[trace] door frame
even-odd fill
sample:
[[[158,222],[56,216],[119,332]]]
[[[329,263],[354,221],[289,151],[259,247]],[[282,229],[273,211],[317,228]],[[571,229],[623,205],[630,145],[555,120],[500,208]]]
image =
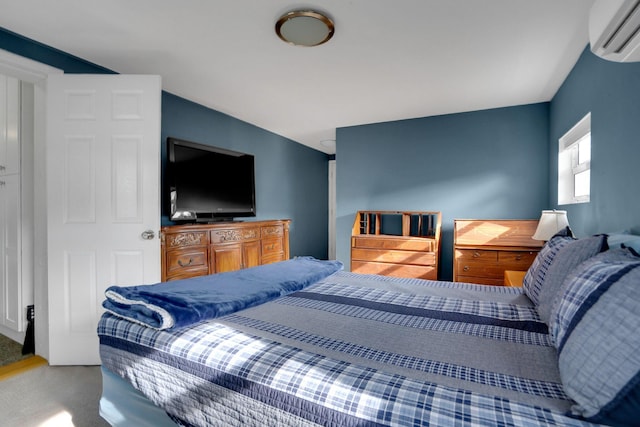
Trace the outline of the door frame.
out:
[[[328,161],[328,186],[329,190],[328,192],[329,196],[328,201],[328,259],[332,260],[336,260],[336,178],[337,164],[335,159],[333,159]]]
[[[49,75],[58,74],[63,74],[63,70],[0,49],[0,72],[4,74],[18,78],[23,81],[33,84],[34,90],[33,169],[33,241],[33,276],[35,316],[34,326],[35,342],[35,353],[47,359],[49,358],[48,325],[48,288],[47,265],[47,224],[46,153],[46,88]]]

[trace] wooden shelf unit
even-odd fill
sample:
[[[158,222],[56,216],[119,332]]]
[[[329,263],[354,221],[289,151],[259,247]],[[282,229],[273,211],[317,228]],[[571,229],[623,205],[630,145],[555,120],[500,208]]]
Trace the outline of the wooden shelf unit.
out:
[[[359,211],[356,215],[352,230],[351,245],[351,272],[367,274],[377,274],[389,276],[418,278],[436,280],[438,275],[441,223],[441,213],[434,211]]]
[[[454,281],[492,285],[505,285],[505,270],[518,271],[527,271],[545,242],[531,239],[537,227],[539,220],[465,220],[455,219],[454,224]]]
[[[289,228],[290,220],[269,220],[226,223],[165,226],[161,230],[161,280],[166,281],[237,270],[289,259]]]

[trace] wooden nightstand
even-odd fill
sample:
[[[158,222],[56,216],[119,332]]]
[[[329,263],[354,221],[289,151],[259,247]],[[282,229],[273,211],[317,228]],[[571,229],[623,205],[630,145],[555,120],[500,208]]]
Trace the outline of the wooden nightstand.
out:
[[[512,287],[522,287],[523,281],[527,271],[525,271],[504,270],[504,285]]]

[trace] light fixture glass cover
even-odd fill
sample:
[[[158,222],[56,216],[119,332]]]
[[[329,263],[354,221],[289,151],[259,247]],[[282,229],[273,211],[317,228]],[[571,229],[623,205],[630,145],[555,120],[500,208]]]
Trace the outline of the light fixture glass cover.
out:
[[[566,210],[543,210],[536,230],[532,238],[535,240],[547,241],[555,234],[569,225]]]
[[[278,36],[284,41],[291,44],[301,46],[317,46],[326,42],[332,38],[335,28],[331,19],[321,13],[314,11],[304,10],[306,11],[294,11],[284,14],[276,23],[275,30]]]

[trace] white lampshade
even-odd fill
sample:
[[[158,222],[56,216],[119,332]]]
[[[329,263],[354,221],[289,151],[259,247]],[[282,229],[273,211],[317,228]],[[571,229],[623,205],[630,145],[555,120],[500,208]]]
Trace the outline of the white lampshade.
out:
[[[535,240],[547,241],[555,234],[569,225],[566,210],[543,210],[536,230],[532,238]]]

